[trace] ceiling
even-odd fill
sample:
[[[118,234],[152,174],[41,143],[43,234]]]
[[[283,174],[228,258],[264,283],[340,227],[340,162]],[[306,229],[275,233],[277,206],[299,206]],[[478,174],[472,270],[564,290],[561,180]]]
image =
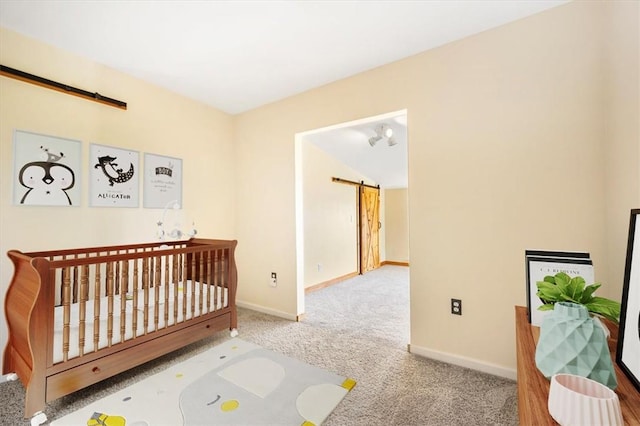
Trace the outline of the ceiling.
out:
[[[303,135],[304,140],[312,143],[331,156],[345,164],[358,173],[367,177],[366,184],[378,184],[383,188],[404,188],[408,187],[407,126],[407,116],[405,111],[401,111],[367,119],[354,123],[348,123],[310,132]],[[390,146],[386,138],[378,141],[374,146],[370,146],[369,139],[377,135],[375,128],[382,124],[387,126],[394,132],[392,136],[397,145]],[[348,179],[350,177],[340,176],[335,176]]]
[[[564,0],[439,0],[423,1],[387,0],[297,1],[115,0],[89,1],[63,0],[0,0],[0,26],[64,49],[232,114],[240,113],[442,45],[568,2]],[[322,147],[340,135],[322,131],[324,138],[316,134],[315,143]],[[355,138],[358,132],[373,135],[373,126],[339,130]],[[394,148],[403,149],[406,160],[406,138]],[[23,70],[38,75],[39,70]],[[365,136],[363,141],[373,154]],[[340,147],[325,148],[338,152]],[[366,163],[367,155],[359,159]]]

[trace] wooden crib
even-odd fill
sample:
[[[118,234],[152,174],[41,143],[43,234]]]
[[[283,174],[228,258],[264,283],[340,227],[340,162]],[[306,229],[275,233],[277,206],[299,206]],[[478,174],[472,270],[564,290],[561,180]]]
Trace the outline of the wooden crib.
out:
[[[237,241],[202,239],[193,239],[186,241],[114,246],[24,253],[14,250],[7,253],[14,265],[14,274],[5,299],[5,311],[9,334],[3,360],[3,374],[16,373],[26,389],[25,417],[41,416],[46,403],[151,360],[224,329],[236,334],[237,318],[235,301],[237,276],[234,254]]]

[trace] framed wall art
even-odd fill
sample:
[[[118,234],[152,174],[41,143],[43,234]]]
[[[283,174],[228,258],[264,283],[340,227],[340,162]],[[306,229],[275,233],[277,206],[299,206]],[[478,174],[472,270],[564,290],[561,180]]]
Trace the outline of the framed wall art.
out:
[[[182,160],[178,158],[145,153],[144,158],[144,200],[143,204],[145,208],[164,208],[170,203],[176,203],[182,207]]]
[[[81,145],[80,141],[17,130],[14,133],[14,165],[13,188],[13,203],[17,205],[46,206],[79,206],[81,202],[80,185],[81,155]]]
[[[625,270],[621,307],[621,311],[616,358],[616,362],[634,385],[640,392],[640,222],[640,209],[635,209],[631,211]]]
[[[544,280],[545,276],[554,275],[559,272],[563,272],[572,277],[579,276],[583,277],[588,284],[592,284],[595,278],[592,262],[588,253],[578,252],[574,253],[570,252],[538,251],[528,250],[525,251],[526,271],[526,283],[527,305],[529,320],[532,325],[540,326],[544,318],[550,311],[539,311],[538,308],[543,304],[539,297],[536,296],[537,290],[537,282]]]
[[[139,207],[139,152],[96,144],[91,144],[89,162],[90,188],[90,207]]]

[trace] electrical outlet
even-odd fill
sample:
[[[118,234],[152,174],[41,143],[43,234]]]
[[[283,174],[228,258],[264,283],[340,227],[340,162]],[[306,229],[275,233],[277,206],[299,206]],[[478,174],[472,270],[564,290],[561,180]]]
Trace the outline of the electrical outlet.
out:
[[[277,285],[277,275],[274,271],[273,273],[272,271],[270,281],[270,286],[272,287],[276,287]]]
[[[451,314],[458,315],[462,315],[462,303],[461,299],[451,299]]]

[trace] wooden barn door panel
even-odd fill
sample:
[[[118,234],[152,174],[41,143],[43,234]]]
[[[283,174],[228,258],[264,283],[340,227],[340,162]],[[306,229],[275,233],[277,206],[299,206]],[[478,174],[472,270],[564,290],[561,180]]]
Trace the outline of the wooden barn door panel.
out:
[[[379,253],[379,190],[376,188],[372,188],[365,186],[360,186],[360,245],[361,249],[360,272],[362,274],[377,268],[380,266]]]

